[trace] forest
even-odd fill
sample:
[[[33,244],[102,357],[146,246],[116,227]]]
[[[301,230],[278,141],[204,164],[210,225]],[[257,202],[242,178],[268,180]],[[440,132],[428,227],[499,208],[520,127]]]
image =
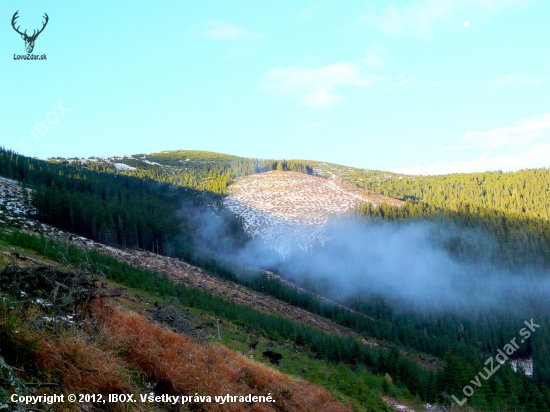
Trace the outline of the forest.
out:
[[[444,208],[452,211],[467,210],[473,213],[483,213],[490,210],[529,217],[548,220],[550,216],[550,168],[526,169],[515,172],[490,172],[440,175],[436,176],[419,176],[405,175],[382,171],[359,169],[324,163],[305,161],[317,174],[324,176],[333,174],[364,189],[374,191],[401,200],[421,201],[434,208]]]
[[[113,162],[99,159],[53,159],[46,161],[29,158],[3,148],[0,152],[0,175],[19,181],[36,192],[28,201],[36,210],[37,219],[108,245],[143,249],[180,258],[205,269],[210,273],[245,285],[327,318],[366,337],[373,337],[387,343],[390,348],[402,348],[441,359],[445,366],[436,373],[427,371],[400,355],[398,350],[377,352],[352,340],[321,335],[280,319],[265,318],[227,303],[178,288],[152,274],[133,271],[110,261],[111,275],[120,281],[178,296],[186,305],[202,305],[232,319],[255,325],[272,338],[286,338],[307,346],[319,356],[336,363],[365,365],[380,374],[388,374],[422,400],[446,402],[448,394],[460,394],[463,386],[483,368],[483,361],[516,335],[525,319],[480,311],[467,315],[444,313],[418,313],[382,298],[355,296],[337,304],[328,303],[315,294],[297,290],[280,281],[260,274],[243,276],[240,269],[219,258],[215,243],[207,250],[199,248],[195,240],[202,227],[194,217],[206,211],[220,217],[226,235],[233,239],[236,250],[249,241],[238,220],[222,209],[221,200],[231,182],[243,176],[273,170],[288,170],[323,175],[323,170],[311,162],[248,159],[202,152],[178,151],[119,159],[131,169],[119,169]],[[367,224],[386,222],[397,225],[413,221],[430,221],[444,229],[451,223],[459,227],[479,230],[491,237],[499,246],[487,254],[458,240],[442,245],[458,260],[485,261],[508,268],[533,268],[547,273],[550,266],[550,228],[549,224],[550,180],[547,168],[513,173],[491,173],[426,177],[399,176],[384,172],[348,171],[341,178],[367,189],[407,201],[404,207],[363,205],[352,213],[352,218]],[[550,332],[543,326],[514,356],[534,359],[534,376],[530,378],[504,367],[470,399],[469,404],[490,410],[507,407],[525,411],[550,409]],[[550,319],[549,302],[532,302],[529,315],[545,326]]]
[[[265,314],[211,295],[205,292],[186,288],[151,271],[136,269],[115,259],[93,252],[85,254],[76,247],[20,233],[0,234],[0,240],[36,251],[49,259],[67,264],[79,265],[85,260],[97,272],[105,271],[108,278],[127,286],[154,293],[160,297],[167,296],[174,297],[185,307],[197,308],[214,314],[218,317],[243,325],[248,331],[274,341],[286,340],[310,350],[315,358],[322,359],[334,364],[341,364],[359,373],[363,367],[371,373],[386,376],[381,382],[381,390],[394,396],[415,397],[420,400],[450,404],[452,394],[460,394],[462,389],[478,372],[483,370],[483,358],[465,358],[450,351],[443,357],[444,366],[436,371],[428,370],[419,366],[416,362],[402,355],[398,345],[391,345],[388,350],[380,348],[375,349],[350,338],[329,335],[294,323],[286,319]],[[544,410],[548,407],[550,392],[547,385],[542,385],[520,373],[515,373],[509,368],[500,368],[487,384],[482,386],[469,401],[470,405],[489,410],[497,410],[504,407],[527,411]],[[346,390],[358,399],[370,400],[366,393],[355,383],[347,382],[351,387]]]

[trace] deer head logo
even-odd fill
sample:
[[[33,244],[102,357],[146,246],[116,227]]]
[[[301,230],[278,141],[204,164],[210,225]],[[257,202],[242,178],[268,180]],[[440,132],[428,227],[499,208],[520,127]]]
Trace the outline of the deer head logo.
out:
[[[12,18],[12,26],[17,33],[21,35],[21,36],[25,42],[25,46],[28,53],[32,53],[34,48],[35,42],[39,34],[43,31],[47,24],[49,19],[48,15],[45,13],[44,17],[45,19],[43,26],[40,30],[34,30],[32,35],[30,37],[27,33],[27,29],[25,32],[21,32],[19,29],[20,26],[16,27],[15,28],[16,20],[18,17],[18,11],[16,11]]]

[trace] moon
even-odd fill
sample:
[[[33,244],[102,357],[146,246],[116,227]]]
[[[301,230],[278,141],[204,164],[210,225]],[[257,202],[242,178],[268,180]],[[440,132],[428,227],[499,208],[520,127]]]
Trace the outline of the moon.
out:
[[[470,21],[465,21],[463,24],[464,28],[468,28],[470,25]]]

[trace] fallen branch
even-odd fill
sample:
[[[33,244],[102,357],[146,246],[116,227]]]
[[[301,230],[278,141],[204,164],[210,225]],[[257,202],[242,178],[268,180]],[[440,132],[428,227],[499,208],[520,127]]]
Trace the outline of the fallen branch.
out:
[[[122,295],[122,291],[120,290],[112,290],[114,291],[107,292],[103,292],[98,295],[100,298],[107,297],[119,297]]]

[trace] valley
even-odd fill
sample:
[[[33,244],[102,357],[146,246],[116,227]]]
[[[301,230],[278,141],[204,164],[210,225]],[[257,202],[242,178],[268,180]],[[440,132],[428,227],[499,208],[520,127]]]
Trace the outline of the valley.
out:
[[[168,151],[154,154],[84,159],[51,159],[47,162],[3,152],[0,158],[0,191],[1,263],[27,270],[47,265],[56,269],[86,271],[88,267],[105,275],[107,290],[122,290],[118,303],[150,319],[167,300],[205,320],[194,323],[199,329],[185,327],[182,332],[201,339],[216,340],[216,319],[223,320],[223,344],[247,354],[247,345],[257,340],[263,351],[275,347],[298,364],[284,360],[280,369],[320,385],[354,410],[458,410],[449,399],[477,373],[478,362],[496,351],[526,318],[535,317],[545,324],[548,313],[544,303],[532,299],[506,317],[480,308],[469,313],[419,312],[379,295],[342,297],[330,292],[330,283],[312,283],[304,276],[296,287],[282,266],[277,270],[241,265],[236,257],[259,240],[283,256],[296,247],[307,257],[331,247],[333,240],[327,234],[327,223],[340,218],[375,227],[398,227],[409,222],[435,222],[441,230],[452,226],[456,234],[449,244],[436,236],[434,246],[455,259],[475,262],[480,256],[510,269],[527,259],[540,271],[544,269],[548,244],[541,235],[548,225],[548,221],[509,214],[502,220],[500,206],[494,210],[467,208],[461,203],[454,210],[430,204],[425,200],[438,198],[424,186],[425,201],[405,196],[387,197],[357,183],[349,176],[382,185],[395,184],[413,178],[306,161],[263,160],[192,151]],[[490,410],[495,405],[542,405],[546,396],[547,334],[543,329],[524,347],[520,348],[508,367],[480,390],[480,397],[471,399],[471,410]],[[463,238],[463,229],[484,230],[503,252],[483,256]],[[527,400],[518,395],[525,385],[534,395]],[[505,385],[511,389],[499,398],[494,395]],[[522,235],[530,236],[530,242],[522,242]],[[346,377],[336,384],[338,373]],[[404,277],[411,268],[402,269]]]

